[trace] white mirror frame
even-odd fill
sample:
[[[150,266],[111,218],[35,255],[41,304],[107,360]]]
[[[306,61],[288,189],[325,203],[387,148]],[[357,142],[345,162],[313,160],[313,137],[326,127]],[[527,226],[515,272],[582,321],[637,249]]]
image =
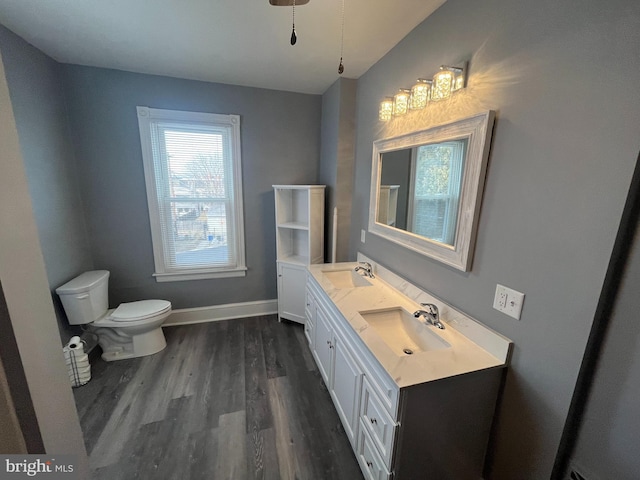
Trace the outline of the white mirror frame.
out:
[[[379,236],[463,271],[469,271],[471,267],[480,208],[495,116],[494,110],[446,124],[392,138],[377,140],[373,144],[371,187],[368,230]],[[378,208],[379,190],[381,174],[381,157],[382,153],[464,138],[468,140],[463,179],[455,237],[453,245],[444,244],[410,232],[376,222]]]

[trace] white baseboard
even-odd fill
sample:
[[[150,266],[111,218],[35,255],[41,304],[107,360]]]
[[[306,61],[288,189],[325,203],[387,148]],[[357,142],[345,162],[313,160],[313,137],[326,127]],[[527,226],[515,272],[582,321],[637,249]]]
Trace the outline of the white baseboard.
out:
[[[277,314],[278,310],[277,299],[269,300],[228,304],[204,307],[173,310],[171,314],[163,324],[162,326],[173,326],[211,322],[238,318],[242,318],[265,315]]]

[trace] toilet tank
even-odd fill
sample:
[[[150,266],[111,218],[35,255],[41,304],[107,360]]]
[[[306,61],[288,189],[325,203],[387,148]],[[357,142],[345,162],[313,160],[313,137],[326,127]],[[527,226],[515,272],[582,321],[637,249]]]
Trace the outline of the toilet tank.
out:
[[[57,288],[56,292],[59,296],[62,302],[69,324],[74,325],[90,323],[104,316],[108,309],[108,285],[109,271],[103,270],[86,272]]]

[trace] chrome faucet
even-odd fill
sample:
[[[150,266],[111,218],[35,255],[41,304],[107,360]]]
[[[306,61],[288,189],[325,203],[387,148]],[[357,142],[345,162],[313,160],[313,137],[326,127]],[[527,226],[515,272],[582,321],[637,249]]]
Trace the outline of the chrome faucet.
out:
[[[439,313],[438,308],[436,305],[429,303],[422,303],[420,304],[428,309],[426,310],[418,310],[413,313],[414,317],[418,318],[422,315],[425,319],[426,323],[435,326],[440,329],[445,329],[445,327],[439,319]]]
[[[356,272],[361,271],[361,269],[364,273],[364,276],[371,278],[375,278],[373,273],[372,272],[372,267],[370,263],[368,262],[360,262],[360,265],[356,266],[354,270]]]

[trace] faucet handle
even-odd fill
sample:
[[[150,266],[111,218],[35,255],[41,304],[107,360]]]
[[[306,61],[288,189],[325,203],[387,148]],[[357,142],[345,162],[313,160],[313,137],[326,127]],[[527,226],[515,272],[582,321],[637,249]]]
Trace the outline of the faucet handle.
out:
[[[370,278],[375,278],[374,273],[373,275],[372,265],[368,262],[359,262],[358,261],[359,265],[355,267],[355,271],[363,270],[365,271],[365,275],[369,277]]]
[[[425,307],[428,308],[429,313],[435,316],[437,320],[439,313],[437,305],[430,303],[423,303],[421,302],[420,304]]]

